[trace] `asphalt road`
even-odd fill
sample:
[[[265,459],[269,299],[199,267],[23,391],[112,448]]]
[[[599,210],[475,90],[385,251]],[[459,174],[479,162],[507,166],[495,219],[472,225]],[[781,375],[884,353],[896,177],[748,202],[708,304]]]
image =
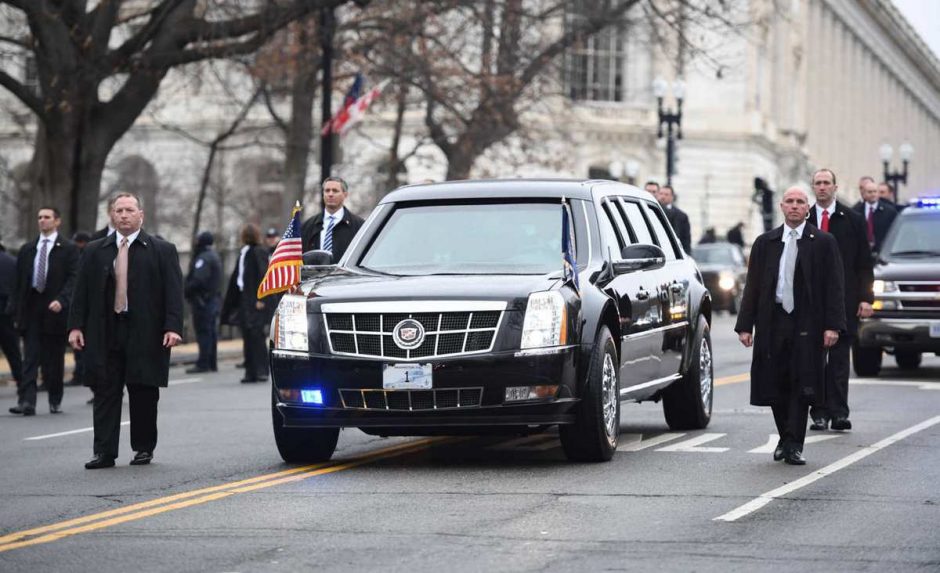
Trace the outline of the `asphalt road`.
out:
[[[160,441],[152,466],[131,467],[127,427],[122,434],[122,456],[113,470],[86,471],[82,464],[91,456],[91,407],[85,405],[87,389],[67,388],[63,415],[51,416],[43,403],[36,417],[20,418],[4,413],[16,401],[13,389],[0,388],[0,458],[0,571],[240,571],[357,570],[412,571],[572,570],[757,571],[938,571],[940,562],[940,358],[930,356],[916,373],[902,373],[888,358],[882,377],[851,385],[852,432],[810,432],[806,467],[789,466],[771,461],[774,427],[769,409],[749,407],[746,377],[750,353],[738,345],[728,316],[720,316],[714,326],[717,386],[712,424],[704,431],[669,433],[659,404],[623,404],[621,449],[610,464],[572,464],[565,460],[554,433],[518,438],[375,438],[354,430],[343,431],[334,461],[320,466],[283,465],[272,442],[267,385],[242,385],[232,362],[216,375],[189,377],[175,367],[160,403]]]

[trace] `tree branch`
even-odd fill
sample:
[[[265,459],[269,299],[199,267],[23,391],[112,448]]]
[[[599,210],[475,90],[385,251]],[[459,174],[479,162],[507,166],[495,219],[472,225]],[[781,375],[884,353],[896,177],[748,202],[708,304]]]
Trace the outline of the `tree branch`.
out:
[[[36,96],[23,84],[2,70],[0,70],[0,86],[3,86],[32,111],[37,115],[40,120],[44,121],[46,117],[41,100]]]

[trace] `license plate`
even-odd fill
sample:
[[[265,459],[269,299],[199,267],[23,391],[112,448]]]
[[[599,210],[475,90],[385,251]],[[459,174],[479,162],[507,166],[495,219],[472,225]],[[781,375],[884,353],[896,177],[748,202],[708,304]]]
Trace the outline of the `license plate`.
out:
[[[383,388],[387,390],[406,389],[432,389],[432,363],[425,364],[387,364],[383,365]]]
[[[940,338],[940,321],[935,321],[930,323],[930,337],[935,338]]]

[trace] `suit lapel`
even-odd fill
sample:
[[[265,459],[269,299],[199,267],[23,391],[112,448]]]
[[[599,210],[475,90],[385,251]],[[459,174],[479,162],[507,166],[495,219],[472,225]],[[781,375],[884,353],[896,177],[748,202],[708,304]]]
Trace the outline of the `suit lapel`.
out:
[[[798,249],[797,262],[796,260],[797,267],[801,270],[806,289],[807,297],[812,299],[812,255],[813,251],[812,244],[815,241],[817,229],[808,225],[804,229],[802,238],[797,243]]]

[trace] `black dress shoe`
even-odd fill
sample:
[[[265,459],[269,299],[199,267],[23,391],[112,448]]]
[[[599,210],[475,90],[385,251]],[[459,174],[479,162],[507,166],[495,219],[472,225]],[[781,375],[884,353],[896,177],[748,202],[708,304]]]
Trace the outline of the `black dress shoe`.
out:
[[[806,465],[806,460],[803,456],[801,451],[793,449],[789,451],[785,454],[784,459],[785,463],[791,465]]]
[[[62,410],[60,405],[50,405],[50,413],[53,414],[58,414],[63,413],[63,410]]]
[[[211,370],[207,368],[197,367],[192,367],[185,370],[186,375],[187,374],[194,374],[210,372]]]
[[[784,459],[785,454],[785,450],[782,439],[780,440],[774,450],[773,455],[773,461],[780,461]]]
[[[86,462],[85,467],[87,469],[99,469],[111,467],[114,467],[115,463],[115,458],[101,454],[96,454],[90,461]]]
[[[828,420],[824,418],[815,418],[809,428],[810,430],[819,431],[823,431],[827,430]]]
[[[9,408],[9,412],[13,414],[17,414],[20,415],[24,413],[24,407],[20,405],[16,405],[18,406],[11,407]]]
[[[25,416],[31,416],[35,415],[35,408],[30,406],[21,406],[19,405],[14,407],[9,408],[9,412],[15,414],[19,414]]]
[[[133,459],[131,460],[130,465],[145,465],[149,464],[153,460],[153,456],[152,452],[144,451],[140,451],[142,452],[137,452]]]
[[[852,426],[851,421],[847,418],[836,418],[832,420],[831,427],[832,430],[837,430],[842,431],[847,430],[851,430]]]

